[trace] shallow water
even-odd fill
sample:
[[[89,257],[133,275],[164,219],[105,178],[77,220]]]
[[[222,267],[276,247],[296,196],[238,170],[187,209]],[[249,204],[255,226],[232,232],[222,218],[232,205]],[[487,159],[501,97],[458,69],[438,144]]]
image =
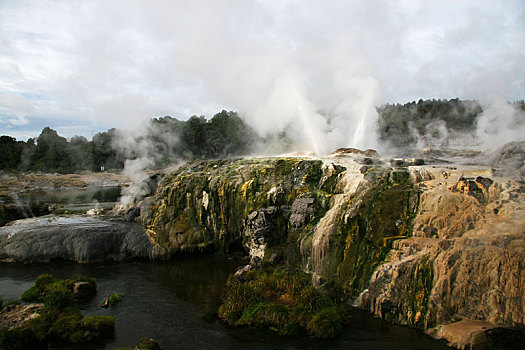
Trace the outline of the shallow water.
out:
[[[241,259],[215,255],[186,257],[166,262],[153,262],[141,260],[117,263],[79,264],[68,262],[55,262],[44,264],[18,264],[0,263],[0,297],[5,301],[16,299],[30,286],[39,274],[49,273],[61,278],[68,278],[77,275],[85,275],[97,278],[97,295],[89,302],[81,306],[85,315],[112,315],[116,321],[115,338],[104,344],[92,344],[81,349],[111,349],[127,346],[132,347],[143,337],[156,338],[164,349],[446,349],[444,344],[434,340],[417,330],[391,325],[358,310],[353,311],[352,320],[346,327],[343,335],[332,341],[318,341],[304,336],[288,337],[280,336],[268,331],[229,327],[219,322],[216,317],[216,312],[227,276],[239,266],[247,263]],[[116,292],[124,294],[121,303],[106,309],[97,306],[110,294]]]
[[[13,203],[22,208],[30,208],[32,204],[45,203],[51,207],[56,206],[60,207],[62,211],[71,211],[73,212],[86,211],[90,209],[110,209],[119,201],[121,192],[121,186],[116,186],[112,187],[98,187],[76,188],[64,188],[44,190],[36,190],[14,193],[3,200]],[[34,216],[28,211],[27,216],[29,217]]]

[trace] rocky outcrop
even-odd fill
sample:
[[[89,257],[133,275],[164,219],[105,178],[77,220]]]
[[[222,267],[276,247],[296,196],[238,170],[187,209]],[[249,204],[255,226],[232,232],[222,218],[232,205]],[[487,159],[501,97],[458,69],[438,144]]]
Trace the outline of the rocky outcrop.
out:
[[[250,264],[255,265],[258,261],[263,259],[265,254],[266,249],[272,242],[272,237],[277,230],[277,224],[276,222],[279,208],[272,206],[270,207],[260,209],[249,214],[246,220],[246,223],[244,235],[246,239],[246,243],[245,244],[249,251],[250,260]]]
[[[521,179],[525,179],[525,141],[514,141],[516,142],[511,142],[503,146],[497,153],[493,160],[491,165],[495,176],[509,176],[516,177]]]
[[[287,242],[290,223],[295,230],[318,219],[329,205],[329,198],[339,190],[336,188],[338,176],[345,169],[339,166],[334,166],[332,162],[302,158],[269,158],[267,159],[255,159],[197,162],[187,164],[171,174],[166,175],[164,179],[159,185],[153,197],[144,201],[141,207],[141,219],[158,252],[168,257],[177,252],[185,252],[209,250],[226,252],[244,246],[253,258],[262,259],[267,247],[281,245]]]
[[[523,266],[525,262],[525,188],[521,182],[510,179],[492,178],[490,169],[477,170],[470,167],[410,166],[396,163],[392,168],[377,162],[365,165],[353,155],[338,154],[332,158],[321,160],[291,158],[192,163],[167,176],[159,186],[154,196],[141,209],[141,217],[157,250],[167,257],[178,251],[197,251],[204,250],[229,251],[242,245],[251,257],[251,264],[238,271],[241,275],[263,263],[269,266],[271,257],[281,256],[281,263],[310,273],[314,284],[339,291],[343,298],[389,321],[425,329],[462,320],[485,321],[496,327],[524,326],[525,305]]]
[[[15,261],[26,262],[47,261],[55,259],[71,260],[84,263],[112,260],[121,260],[136,257],[151,257],[153,247],[143,228],[139,226],[120,220],[107,220],[76,216],[67,216],[63,217],[45,217],[21,220],[15,222],[10,225],[0,228],[0,261]]]
[[[477,323],[468,320],[488,322],[492,327],[505,326],[523,326],[525,322],[525,275],[523,269],[525,262],[525,193],[522,183],[507,180],[502,184],[482,176],[466,178],[460,169],[451,173],[435,169],[436,179],[422,183],[419,212],[414,221],[414,237],[396,241],[386,261],[376,269],[368,286],[357,299],[356,304],[390,321],[426,329],[463,320],[462,327],[449,326],[446,332],[434,331],[435,336],[447,337],[452,345],[460,347],[470,346],[476,338],[477,327],[466,327]],[[458,341],[453,329],[468,333]],[[469,170],[472,176],[476,171]]]

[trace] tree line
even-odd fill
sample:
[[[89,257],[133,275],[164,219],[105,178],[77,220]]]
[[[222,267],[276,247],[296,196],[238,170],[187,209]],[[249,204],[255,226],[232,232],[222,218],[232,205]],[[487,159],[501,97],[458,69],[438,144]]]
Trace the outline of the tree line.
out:
[[[154,166],[164,166],[175,161],[201,159],[215,159],[250,154],[257,145],[264,145],[269,150],[278,143],[278,149],[293,150],[293,140],[284,132],[262,138],[245,123],[237,113],[223,110],[208,120],[203,116],[193,116],[184,122],[169,116],[154,118],[147,123],[140,134],[130,136],[116,129],[112,129],[98,133],[90,141],[82,136],[75,136],[68,140],[49,127],[45,127],[37,138],[21,141],[9,136],[0,136],[0,169],[6,171],[35,171],[55,173],[76,173],[84,171],[121,170],[127,159],[148,158]],[[422,100],[401,104],[387,104],[377,108],[379,116],[378,129],[380,140],[390,146],[398,148],[412,148],[422,144],[426,147],[434,145],[442,146],[455,136],[475,135],[478,118],[484,110],[478,101],[457,99],[447,100]],[[518,122],[525,122],[525,101],[513,102]]]
[[[141,156],[151,157],[156,165],[161,166],[177,160],[209,159],[229,157],[250,153],[258,135],[234,112],[228,112],[223,110],[208,121],[205,117],[193,116],[184,122],[169,116],[152,119],[146,126],[142,134],[125,143],[126,135],[115,128],[98,133],[90,140],[82,136],[75,136],[68,140],[49,127],[44,127],[38,137],[22,141],[6,135],[0,136],[0,169],[7,171],[62,173],[78,173],[84,171],[122,170],[127,159],[134,159]]]
[[[422,143],[425,147],[432,146],[442,147],[455,138],[463,138],[470,135],[474,139],[477,128],[478,117],[484,112],[482,106],[478,101],[470,100],[461,100],[457,99],[447,100],[423,100],[415,101],[404,104],[387,104],[377,108],[379,116],[378,129],[381,141],[398,148],[410,148]],[[520,123],[525,122],[525,104],[523,100],[512,103],[516,112],[515,119]]]

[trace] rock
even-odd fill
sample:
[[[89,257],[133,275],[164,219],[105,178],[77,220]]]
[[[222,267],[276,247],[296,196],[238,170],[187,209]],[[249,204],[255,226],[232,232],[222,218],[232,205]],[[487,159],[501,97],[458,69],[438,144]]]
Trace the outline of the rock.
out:
[[[39,216],[43,216],[49,214],[50,212],[49,206],[44,203],[38,203],[24,204],[19,201],[15,204],[16,203],[4,203],[0,200],[0,227],[12,221]]]
[[[487,204],[489,197],[489,187],[494,183],[491,179],[479,176],[475,179],[471,178],[466,178],[461,176],[458,182],[454,185],[448,188],[453,191],[467,194],[475,198],[482,204]]]
[[[148,338],[144,338],[143,340],[142,338],[134,349],[135,350],[162,350],[161,346],[160,345],[156,340]]]
[[[161,174],[154,174],[139,182],[133,184],[127,188],[123,188],[122,192],[122,196],[120,201],[120,205],[115,208],[115,213],[119,215],[128,215],[129,210],[140,205],[140,203],[150,196],[155,193],[158,184],[163,178]],[[137,216],[137,214],[133,219]]]
[[[453,181],[459,174],[451,172],[449,177],[430,180],[420,198],[419,212],[414,221],[414,237],[394,241],[388,259],[376,269],[366,290],[361,293],[356,304],[367,310],[392,322],[414,326],[425,329],[440,325],[432,331],[435,336],[444,337],[454,346],[460,348],[489,348],[506,340],[494,340],[490,335],[508,332],[506,337],[521,337],[519,331],[525,324],[525,294],[525,281],[523,267],[525,260],[525,198],[521,192],[522,184],[507,179],[504,186],[480,175],[468,178],[462,176],[459,181]],[[488,193],[483,204],[470,193],[473,188],[482,189]],[[508,331],[497,331],[490,329],[499,326],[510,327]],[[500,215],[492,210],[496,204]]]
[[[0,260],[5,261],[31,262],[46,261],[57,259],[71,260],[83,263],[113,260],[121,260],[138,257],[149,258],[153,248],[152,243],[142,227],[120,220],[107,220],[77,216],[69,216],[65,217],[47,217],[19,220],[8,226],[0,228]]]
[[[498,151],[491,164],[493,173],[496,176],[509,176],[524,179],[525,177],[525,141],[514,141],[506,144]]]
[[[446,339],[449,346],[459,349],[525,349],[525,329],[517,327],[499,327],[498,325],[482,321],[474,320],[465,319],[456,322],[439,326],[433,329],[428,331],[430,335],[438,339]]]
[[[354,148],[339,148],[333,153],[337,155],[347,154],[351,154],[363,156],[370,158],[378,158],[379,156],[378,152],[372,149],[368,149],[364,151]]]
[[[425,164],[425,163],[424,159],[418,158],[395,158],[390,160],[390,164],[395,167],[400,167],[417,166],[421,166]]]
[[[80,282],[75,282],[73,285],[73,295],[78,299],[85,299],[91,297],[95,294],[96,294],[96,286],[92,285],[94,284],[89,282],[83,281],[78,281]]]
[[[253,265],[249,264],[239,268],[235,273],[236,276],[242,276],[249,271],[253,270],[255,267]]]
[[[132,207],[127,211],[125,216],[125,220],[129,222],[133,222],[137,216],[138,217],[139,217],[141,212],[140,207]]]
[[[10,330],[17,327],[21,325],[26,321],[40,317],[40,311],[44,308],[44,304],[29,304],[27,305],[15,305],[7,306],[3,309],[0,310],[0,329],[6,328]]]
[[[341,156],[322,161],[295,159],[247,159],[238,161],[200,162],[189,164],[166,177],[145,211],[142,205],[141,216],[152,240],[169,252],[194,251],[207,246],[223,251],[242,242],[250,252],[251,262],[236,273],[240,275],[271,262],[267,248],[273,245],[283,255],[281,260],[295,264],[311,275],[313,283],[323,284],[344,290],[343,298],[389,321],[425,329],[464,318],[511,326],[523,326],[525,319],[525,271],[525,186],[520,181],[486,177],[490,170],[463,166],[453,167],[424,166],[406,169],[408,165],[422,164],[418,159],[401,159],[400,169],[379,165],[367,169],[354,158]],[[204,190],[207,194],[207,208],[203,207]]]
[[[249,251],[252,265],[256,263],[255,259],[263,259],[265,251],[268,245],[271,244],[273,232],[275,226],[275,222],[278,210],[277,207],[272,206],[270,207],[260,209],[249,214],[246,220],[245,230],[244,234],[246,238],[246,245]]]
[[[297,198],[293,203],[291,209],[291,213],[289,221],[291,226],[294,231],[305,225],[315,217],[315,206],[314,208],[315,198]]]

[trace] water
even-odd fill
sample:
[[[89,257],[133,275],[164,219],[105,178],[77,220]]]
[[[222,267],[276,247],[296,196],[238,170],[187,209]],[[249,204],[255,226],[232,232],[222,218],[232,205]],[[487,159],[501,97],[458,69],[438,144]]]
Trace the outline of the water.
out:
[[[63,206],[61,210],[80,211],[85,211],[92,209],[96,206],[101,209],[110,209],[118,202],[121,194],[121,186],[113,186],[111,187],[98,187],[76,188],[66,188],[46,190],[36,190],[18,193],[17,198],[19,204],[27,206],[33,203],[45,203],[52,206]]]
[[[0,263],[0,297],[5,301],[16,299],[30,286],[39,274],[49,273],[61,278],[68,278],[77,275],[85,275],[97,278],[98,293],[92,300],[81,306],[84,315],[112,315],[116,321],[115,338],[104,344],[94,344],[74,349],[114,349],[118,347],[133,347],[143,337],[155,338],[164,349],[446,349],[443,343],[434,340],[417,330],[391,325],[358,310],[353,311],[351,324],[347,324],[343,335],[335,340],[329,341],[314,340],[304,336],[289,337],[279,336],[271,332],[244,328],[228,327],[217,320],[216,312],[227,276],[246,261],[240,259],[216,255],[185,257],[166,262],[153,262],[141,260],[117,263],[79,264],[68,262],[55,262],[44,264],[26,264]],[[109,295],[116,292],[124,294],[121,303],[106,309],[97,306]]]

